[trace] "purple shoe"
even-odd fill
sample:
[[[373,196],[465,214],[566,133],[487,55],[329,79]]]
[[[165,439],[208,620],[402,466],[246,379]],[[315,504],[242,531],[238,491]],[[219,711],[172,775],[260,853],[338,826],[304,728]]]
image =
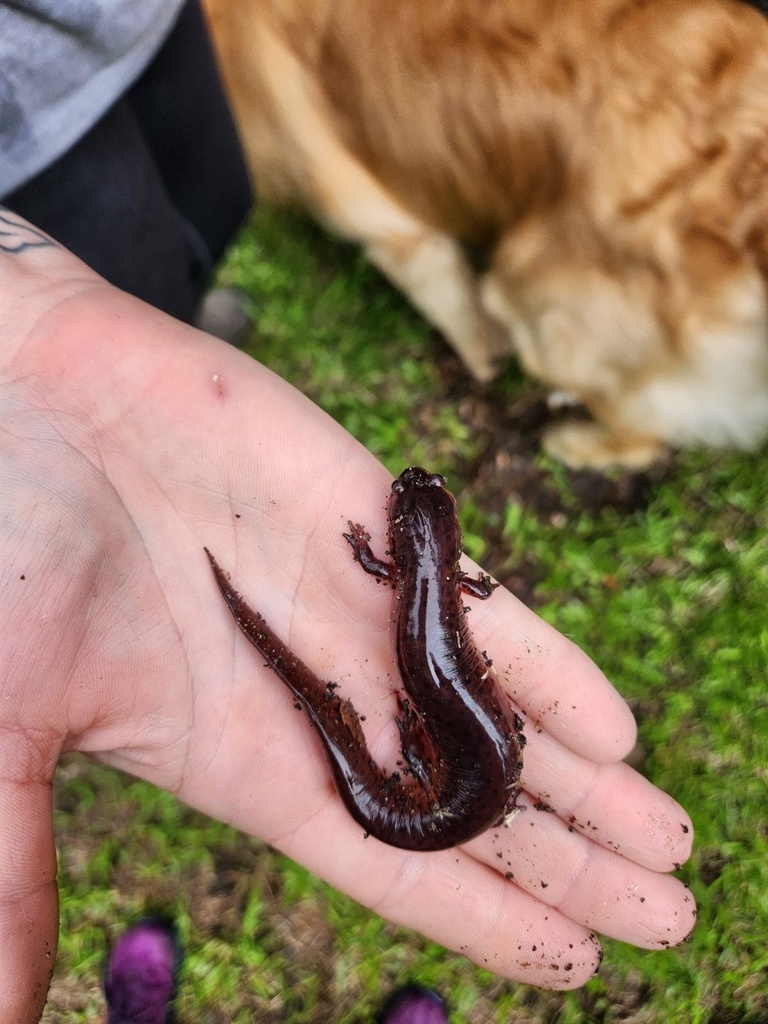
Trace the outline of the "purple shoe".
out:
[[[159,918],[145,917],[133,924],[120,938],[109,956],[104,977],[104,988],[108,1009],[108,1024],[169,1024],[176,987],[176,977],[181,961],[181,952],[175,928],[171,922]]]
[[[377,1017],[378,1024],[448,1024],[447,1007],[442,998],[432,991],[417,985],[411,984],[395,992],[387,1002]]]

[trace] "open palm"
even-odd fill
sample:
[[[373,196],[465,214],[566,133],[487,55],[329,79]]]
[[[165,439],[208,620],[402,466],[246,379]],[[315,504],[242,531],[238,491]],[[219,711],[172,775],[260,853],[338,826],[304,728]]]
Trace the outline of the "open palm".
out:
[[[337,797],[318,741],[286,690],[238,631],[217,590],[202,547],[208,546],[231,573],[235,585],[321,678],[335,680],[361,711],[374,756],[389,764],[397,754],[394,693],[398,685],[390,638],[391,593],[359,572],[341,535],[349,519],[367,525],[378,550],[384,551],[389,476],[370,454],[301,395],[249,358],[116,292],[58,249],[13,256],[0,293],[0,322],[9,326],[0,342],[0,667],[0,1019],[25,1024],[39,1019],[55,952],[57,912],[50,784],[60,752],[79,749],[155,783],[215,817],[262,838],[385,916],[419,930],[504,976],[561,989],[582,984],[600,963],[595,930],[648,948],[677,943],[692,927],[694,910],[688,891],[666,873],[687,857],[692,837],[689,819],[678,805],[620,762],[634,741],[634,726],[625,705],[586,656],[500,588],[488,602],[472,602],[471,627],[526,721],[522,809],[508,822],[457,850],[415,855],[364,837]]]

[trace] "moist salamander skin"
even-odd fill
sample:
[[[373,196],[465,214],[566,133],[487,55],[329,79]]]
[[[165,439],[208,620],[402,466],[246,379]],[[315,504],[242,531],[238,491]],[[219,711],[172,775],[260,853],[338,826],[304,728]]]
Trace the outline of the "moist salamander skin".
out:
[[[355,707],[337,693],[335,685],[323,683],[279,638],[259,613],[251,609],[231,585],[226,573],[206,548],[218,585],[241,630],[306,709],[323,743],[337,789],[350,814],[369,835],[394,846],[423,852],[455,847],[502,821],[513,808],[519,787],[524,741],[519,717],[512,711],[487,658],[474,646],[462,602],[465,592],[481,599],[489,597],[495,587],[486,575],[471,581],[459,568],[462,540],[455,502],[443,477],[411,466],[393,482],[389,504],[389,562],[376,557],[369,545],[369,536],[361,525],[351,523],[345,536],[364,571],[396,588],[396,652],[405,693],[399,696],[402,751],[407,769],[389,774],[372,760]]]

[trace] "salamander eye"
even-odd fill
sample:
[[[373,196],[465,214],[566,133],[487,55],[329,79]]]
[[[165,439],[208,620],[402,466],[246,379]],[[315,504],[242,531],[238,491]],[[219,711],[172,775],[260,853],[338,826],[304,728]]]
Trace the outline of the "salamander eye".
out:
[[[428,482],[430,486],[434,486],[440,488],[446,487],[447,483],[447,478],[439,474],[432,474],[429,478]]]

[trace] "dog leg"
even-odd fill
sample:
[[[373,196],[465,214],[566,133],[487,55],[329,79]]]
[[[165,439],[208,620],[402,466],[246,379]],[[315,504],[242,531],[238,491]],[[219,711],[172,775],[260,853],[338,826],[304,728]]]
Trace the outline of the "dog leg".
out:
[[[498,373],[497,361],[512,352],[511,339],[500,323],[481,306],[478,279],[472,270],[460,245],[449,237],[431,228],[408,211],[363,167],[327,133],[317,129],[312,153],[316,212],[332,230],[363,247],[368,258],[442,334],[476,380],[485,384]]]
[[[333,127],[333,117],[314,85],[311,75],[281,39],[262,23],[259,28],[260,69],[269,91],[274,121],[281,126],[280,147],[288,164],[302,169],[296,176],[296,192],[331,230],[363,246],[369,258],[443,335],[476,379],[485,383],[497,373],[495,360],[512,349],[501,327],[480,306],[477,281],[458,243],[428,226],[402,205],[346,147]]]
[[[459,245],[449,238],[423,226],[412,233],[367,240],[365,244],[366,252],[372,263],[406,294],[415,307],[440,331],[478,382],[489,382],[498,372],[497,360],[511,353],[511,345],[504,329],[483,311],[480,305],[476,279]]]

